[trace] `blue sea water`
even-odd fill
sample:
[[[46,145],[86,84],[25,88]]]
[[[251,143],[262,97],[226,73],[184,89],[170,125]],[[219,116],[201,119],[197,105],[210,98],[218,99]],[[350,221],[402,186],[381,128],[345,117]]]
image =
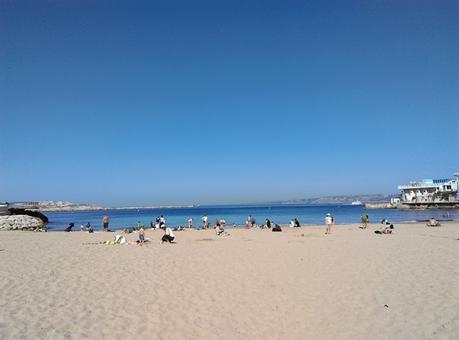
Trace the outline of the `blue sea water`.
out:
[[[449,218],[459,221],[459,210],[455,209],[443,210],[414,210],[380,209],[364,210],[363,206],[343,205],[228,205],[224,206],[202,206],[191,208],[173,208],[139,209],[63,212],[46,212],[49,219],[48,230],[63,230],[71,223],[75,223],[75,230],[79,230],[80,224],[91,223],[95,230],[102,230],[102,217],[107,214],[110,218],[110,229],[115,230],[138,225],[138,223],[149,226],[151,221],[155,221],[156,217],[162,215],[166,218],[166,224],[170,226],[187,226],[187,219],[192,218],[194,227],[200,226],[202,216],[206,214],[211,225],[217,218],[226,220],[226,226],[243,225],[249,215],[253,216],[258,224],[262,224],[268,217],[273,223],[288,224],[290,219],[297,218],[302,226],[323,224],[325,213],[331,213],[334,217],[337,224],[360,223],[360,214],[365,210],[369,215],[371,223],[377,223],[385,218],[393,222],[411,222],[428,219],[434,217],[440,220],[445,218],[444,214],[449,214]]]

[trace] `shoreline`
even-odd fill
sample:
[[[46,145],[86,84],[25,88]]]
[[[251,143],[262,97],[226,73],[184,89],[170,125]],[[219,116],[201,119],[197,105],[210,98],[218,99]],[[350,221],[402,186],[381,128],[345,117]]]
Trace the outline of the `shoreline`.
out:
[[[325,228],[325,224],[312,224],[302,223],[300,227],[289,227],[289,224],[279,224],[284,231],[284,229],[291,230],[296,230],[320,228]],[[223,229],[236,230],[269,230],[266,228],[254,227],[248,228],[244,225],[223,225]],[[212,224],[206,229],[196,227],[188,228],[187,226],[173,225],[165,225],[173,229],[181,227],[186,230],[203,231],[208,230],[212,230],[216,227]],[[412,225],[425,223],[429,220],[417,220],[415,221],[401,221],[393,222],[394,225]],[[334,225],[337,227],[350,226],[354,227],[363,225],[361,223],[335,223]],[[110,228],[110,232],[121,232],[125,229],[137,227],[138,226],[127,226],[129,227],[114,228]],[[459,220],[437,220],[441,223],[452,223],[459,222]],[[47,232],[66,232],[62,229],[48,229]],[[369,222],[368,225],[380,227],[381,226],[380,222]],[[85,233],[79,230],[78,231],[79,226],[74,226],[75,230],[72,230],[71,233],[78,232]],[[157,228],[151,228],[148,226],[144,226],[145,230],[161,230]],[[102,225],[100,226],[101,229],[95,229],[94,232],[98,232],[107,233],[102,230]]]

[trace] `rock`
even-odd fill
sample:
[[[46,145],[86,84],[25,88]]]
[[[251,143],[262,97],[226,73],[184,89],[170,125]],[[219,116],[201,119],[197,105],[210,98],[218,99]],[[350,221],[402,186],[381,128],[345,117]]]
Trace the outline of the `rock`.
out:
[[[26,215],[34,217],[41,219],[44,223],[48,223],[48,217],[42,213],[38,211],[34,211],[25,209],[14,208],[10,208],[9,211],[10,215]]]
[[[363,206],[367,209],[394,209],[397,207],[389,203],[378,203],[370,204],[372,203],[368,203]]]
[[[47,231],[47,225],[41,219],[34,217],[26,215],[11,215],[9,216],[0,216],[0,231],[13,230],[41,231]]]

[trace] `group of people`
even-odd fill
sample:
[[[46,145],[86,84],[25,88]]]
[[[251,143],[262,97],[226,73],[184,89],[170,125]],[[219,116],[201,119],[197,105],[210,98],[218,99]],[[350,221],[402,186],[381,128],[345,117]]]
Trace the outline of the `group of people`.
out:
[[[161,243],[167,242],[170,243],[174,242],[175,238],[172,228],[166,226],[166,218],[162,215],[156,217],[155,224],[150,223],[151,228],[164,230],[164,234],[161,239]],[[386,219],[381,220],[382,227],[374,232],[378,234],[390,234],[394,228],[394,225]],[[215,232],[219,236],[228,236],[223,227],[227,222],[223,219],[216,219],[214,225]],[[325,235],[331,234],[332,227],[335,223],[335,220],[331,213],[327,213],[325,217]],[[279,232],[283,230],[279,224],[274,224],[267,218],[264,223],[258,227],[262,228],[266,228],[270,229],[274,232]],[[145,227],[139,222],[137,228],[133,229],[139,231],[139,238],[138,243],[142,246],[145,242]],[[364,211],[361,215],[361,224],[360,228],[365,229],[368,227],[369,221],[369,215]],[[256,219],[250,215],[249,215],[246,221],[246,227],[249,228],[257,227]],[[109,216],[105,215],[102,220],[103,226],[103,231],[110,231],[109,226],[110,220]],[[89,221],[85,224],[81,224],[80,231],[95,232]],[[206,229],[210,228],[208,216],[204,215],[201,219],[202,223],[202,228]],[[296,228],[301,227],[300,223],[297,218],[294,218],[289,221],[289,227]],[[427,226],[440,226],[440,223],[434,218],[432,218],[428,221]],[[193,228],[193,218],[188,218],[188,228]],[[71,222],[65,231],[71,231],[75,224]],[[173,229],[180,231],[185,229],[183,227]]]
[[[160,224],[162,225],[158,228],[164,230],[164,233],[160,241],[160,243],[164,243],[165,242],[170,243],[174,243],[175,237],[175,236],[172,229],[164,224]],[[138,242],[141,247],[146,241],[145,236],[145,229],[142,225],[138,231],[139,233],[139,238]]]
[[[157,216],[155,220],[155,224],[154,225],[152,221],[150,224],[150,226],[157,229],[161,228],[166,225],[166,220],[164,216],[162,214],[161,216]]]

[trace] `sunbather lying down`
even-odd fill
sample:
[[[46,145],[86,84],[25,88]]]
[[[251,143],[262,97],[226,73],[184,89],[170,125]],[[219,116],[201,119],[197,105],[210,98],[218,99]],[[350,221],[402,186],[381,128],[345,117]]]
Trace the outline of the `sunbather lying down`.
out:
[[[384,226],[379,229],[381,230],[376,230],[375,233],[378,234],[391,234],[393,229],[394,229],[394,225],[386,219],[383,219],[381,222]]]
[[[441,225],[435,218],[431,218],[427,224],[426,225],[426,226],[431,227],[439,227]]]
[[[378,234],[390,234],[392,233],[392,229],[388,228],[390,227],[385,227],[383,228],[379,229],[381,230],[376,230],[375,233]]]

